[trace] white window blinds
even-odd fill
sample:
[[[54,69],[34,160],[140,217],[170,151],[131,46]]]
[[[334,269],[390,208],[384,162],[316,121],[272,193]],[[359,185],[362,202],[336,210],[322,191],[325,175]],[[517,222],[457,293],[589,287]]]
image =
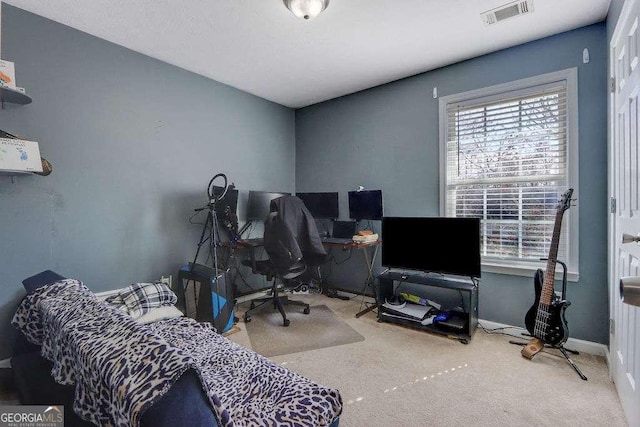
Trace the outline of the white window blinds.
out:
[[[559,198],[568,187],[567,166],[567,81],[561,81],[506,93],[446,104],[445,156],[446,178],[445,215],[455,217],[477,217],[482,219],[482,255],[486,258],[512,259],[526,261],[536,261],[548,255]],[[569,227],[562,227],[558,259],[565,259]]]

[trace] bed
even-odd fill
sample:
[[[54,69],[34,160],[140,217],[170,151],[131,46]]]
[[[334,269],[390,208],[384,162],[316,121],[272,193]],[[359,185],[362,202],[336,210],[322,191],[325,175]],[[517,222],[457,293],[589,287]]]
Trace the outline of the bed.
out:
[[[110,296],[107,301],[96,296],[80,280],[55,277],[55,281],[31,289],[18,308],[12,322],[21,332],[28,344],[18,345],[17,354],[12,359],[21,401],[26,404],[65,404],[65,415],[73,413],[66,425],[162,426],[166,425],[251,426],[255,425],[338,426],[343,402],[338,390],[323,386],[274,363],[218,334],[211,324],[179,316],[165,315],[147,323],[136,320],[129,311],[134,312],[139,318],[150,313],[155,307],[140,309],[140,304],[126,305],[125,300],[131,302],[131,290]],[[150,298],[141,298],[149,305],[170,306],[171,299],[153,291]]]

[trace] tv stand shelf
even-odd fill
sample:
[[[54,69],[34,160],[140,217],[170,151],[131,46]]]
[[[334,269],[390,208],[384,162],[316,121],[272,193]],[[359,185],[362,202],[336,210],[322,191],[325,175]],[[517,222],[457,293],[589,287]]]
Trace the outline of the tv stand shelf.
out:
[[[470,279],[458,279],[424,273],[414,272],[388,271],[378,276],[377,285],[378,289],[376,293],[378,310],[378,321],[400,324],[414,328],[457,339],[462,343],[467,344],[476,330],[478,322],[478,285]],[[454,290],[461,293],[463,301],[463,312],[452,311],[452,317],[458,318],[465,326],[460,330],[435,324],[429,325],[422,325],[419,321],[406,318],[390,316],[391,312],[384,307],[385,300],[394,295],[394,282],[408,283]]]

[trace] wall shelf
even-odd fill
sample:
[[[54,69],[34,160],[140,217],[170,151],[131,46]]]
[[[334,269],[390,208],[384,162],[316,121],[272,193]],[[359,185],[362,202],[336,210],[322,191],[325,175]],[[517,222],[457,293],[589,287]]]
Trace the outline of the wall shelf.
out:
[[[22,92],[5,87],[0,87],[0,103],[4,104],[5,103],[11,103],[21,105],[26,105],[32,103],[32,98]]]

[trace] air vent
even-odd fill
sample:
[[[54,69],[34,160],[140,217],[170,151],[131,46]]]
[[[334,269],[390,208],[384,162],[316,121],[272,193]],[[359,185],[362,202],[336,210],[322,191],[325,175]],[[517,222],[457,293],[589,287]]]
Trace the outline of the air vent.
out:
[[[481,17],[485,25],[492,25],[510,18],[528,13],[533,12],[533,0],[519,0],[517,1],[508,3],[496,8],[482,13]]]

